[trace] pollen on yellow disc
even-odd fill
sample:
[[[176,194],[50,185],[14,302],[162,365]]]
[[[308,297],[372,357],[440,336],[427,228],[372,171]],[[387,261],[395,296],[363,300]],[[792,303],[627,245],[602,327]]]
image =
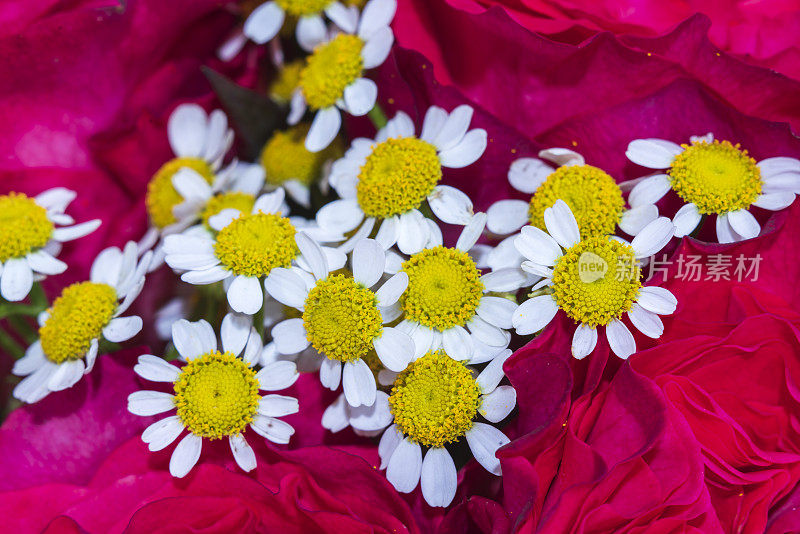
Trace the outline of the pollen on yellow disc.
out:
[[[357,36],[346,34],[339,34],[329,42],[318,45],[307,59],[306,65],[300,74],[300,87],[310,108],[314,110],[321,109],[333,106],[343,97],[345,88],[362,76],[363,68],[363,61],[361,53],[365,43]]]
[[[12,192],[8,194],[0,196],[0,263],[12,258],[21,258],[47,244],[51,237],[55,226],[48,218],[46,209],[36,203],[34,199],[20,193]]]
[[[296,180],[307,186],[318,180],[322,175],[325,164],[342,156],[343,152],[341,141],[338,137],[326,148],[318,152],[309,152],[305,146],[305,141],[309,128],[308,124],[301,123],[282,131],[276,131],[266,144],[261,154],[260,160],[266,175],[266,181],[273,185],[279,186],[290,180]]]
[[[356,188],[359,206],[368,217],[387,218],[418,208],[439,182],[442,176],[441,164],[435,147],[428,142],[412,137],[406,138],[391,138],[374,146],[364,165],[361,167]]]
[[[293,93],[299,85],[300,78],[300,74],[305,65],[304,59],[297,59],[285,64],[279,68],[274,79],[270,84],[269,93],[272,98],[282,103],[286,103],[290,101]]]
[[[260,399],[259,384],[254,370],[241,359],[228,352],[215,351],[190,360],[182,369],[174,385],[177,415],[186,428],[193,434],[213,440],[239,434],[252,422],[257,411]]]
[[[261,212],[255,214],[243,214],[221,230],[217,235],[214,247],[216,256],[224,267],[236,275],[259,277],[266,276],[276,267],[289,267],[299,253],[295,240],[296,231],[289,219],[278,214],[265,214]]]
[[[438,246],[412,255],[402,266],[402,270],[408,274],[409,280],[408,286],[401,300],[401,304],[407,319],[431,328],[444,330],[457,325],[463,326],[474,317],[484,290],[484,286],[480,279],[480,272],[467,253],[455,249]]]
[[[641,287],[640,272],[632,247],[606,236],[595,236],[580,241],[567,250],[557,261],[553,271],[553,295],[559,307],[573,320],[593,327],[607,324],[632,308]]]
[[[624,201],[621,190],[612,177],[597,167],[587,165],[559,166],[539,187],[530,200],[528,216],[531,224],[546,231],[543,217],[544,211],[560,199],[567,203],[575,217],[583,237],[614,234],[616,227],[620,220],[624,207]]]
[[[442,351],[428,353],[412,363],[395,379],[388,402],[395,423],[401,432],[411,440],[427,447],[441,447],[448,443],[455,442],[471,429],[480,404],[480,390],[471,371],[462,363],[454,360]]]
[[[382,334],[382,317],[377,306],[377,299],[374,293],[348,276],[335,274],[317,282],[305,301],[303,320],[308,339],[316,350],[330,359],[346,362],[354,361],[367,355],[374,347],[373,340]]]
[[[251,213],[255,202],[255,197],[248,193],[233,191],[219,194],[212,197],[206,204],[201,212],[201,219],[205,227],[210,230],[209,219],[215,215],[226,209],[235,209],[242,213]]]
[[[684,151],[676,156],[668,172],[672,187],[684,201],[694,203],[701,214],[724,213],[748,208],[762,192],[762,183],[761,174],[756,162],[745,150],[741,150],[739,144],[733,145],[729,142],[715,140],[710,143],[703,141],[695,142],[690,145],[683,145]]]
[[[288,14],[292,16],[306,16],[320,14],[331,4],[333,0],[275,0],[278,5]]]
[[[71,285],[65,288],[48,311],[49,316],[39,331],[42,349],[47,359],[56,364],[83,358],[89,349],[93,339],[98,339],[102,334],[102,330],[111,320],[117,308],[118,302],[116,291],[109,285],[90,282],[84,282]]]
[[[208,163],[199,158],[187,158],[174,158],[164,164],[156,173],[148,184],[146,198],[146,208],[151,221],[157,228],[163,228],[176,222],[173,212],[173,208],[185,199],[176,191],[172,183],[172,178],[181,168],[188,168],[194,170],[210,184],[214,181],[214,173]]]

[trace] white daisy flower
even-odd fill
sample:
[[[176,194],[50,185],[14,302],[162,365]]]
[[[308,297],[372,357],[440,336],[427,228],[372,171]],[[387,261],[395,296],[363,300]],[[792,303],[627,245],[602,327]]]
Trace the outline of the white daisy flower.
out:
[[[287,18],[297,20],[295,33],[298,44],[306,51],[310,52],[317,45],[325,39],[327,31],[324,15],[344,31],[351,33],[356,31],[360,12],[353,1],[319,0],[269,0],[256,8],[245,21],[243,29],[244,35],[258,44],[263,44],[275,38],[279,33]],[[384,10],[389,8],[388,2],[381,3],[380,9]]]
[[[650,257],[664,247],[671,239],[674,227],[668,218],[661,217],[645,226],[630,243],[612,236],[596,236],[581,238],[577,223],[567,204],[558,199],[553,207],[545,209],[544,216],[547,233],[536,227],[525,226],[514,245],[527,260],[521,266],[525,270],[545,278],[533,287],[534,296],[520,305],[514,313],[512,323],[518,335],[529,335],[539,331],[549,323],[560,309],[578,324],[572,343],[572,355],[581,360],[594,350],[597,340],[597,326],[604,326],[611,351],[624,360],[636,351],[635,339],[621,318],[626,314],[631,323],[646,336],[657,339],[663,332],[663,324],[659,316],[673,313],[677,305],[677,299],[666,289],[652,286],[642,286],[639,260]],[[537,290],[545,288],[544,294],[538,294]]]
[[[91,267],[90,281],[72,284],[64,289],[49,309],[39,315],[39,339],[27,349],[24,357],[15,362],[12,373],[19,376],[26,376],[15,388],[13,393],[16,398],[27,403],[37,402],[53,391],[60,391],[71,387],[92,370],[98,353],[101,338],[116,343],[126,341],[136,335],[142,328],[142,319],[137,316],[122,316],[142,290],[151,254],[147,253],[137,262],[137,245],[130,241],[122,252],[115,246],[104,250],[97,257]]]
[[[627,199],[636,209],[655,204],[671,189],[686,203],[674,214],[675,236],[680,237],[691,234],[705,215],[716,215],[716,234],[720,243],[729,243],[757,237],[761,230],[760,224],[749,211],[751,206],[773,211],[781,210],[792,204],[796,194],[800,193],[800,160],[787,157],[772,157],[757,163],[739,144],[734,145],[727,141],[715,140],[712,132],[704,136],[692,136],[689,144],[679,145],[663,139],[637,139],[629,144],[626,155],[634,164],[666,172],[639,179]]]
[[[493,204],[487,212],[487,229],[494,234],[506,235],[518,232],[521,227],[528,224],[544,229],[543,212],[559,198],[567,203],[577,220],[583,237],[595,235],[614,235],[617,226],[629,235],[635,235],[647,224],[658,217],[658,210],[653,204],[635,209],[626,209],[621,189],[610,175],[596,167],[586,164],[583,156],[571,150],[562,148],[551,148],[540,152],[539,157],[556,164],[556,168],[537,158],[522,158],[515,160],[509,168],[508,179],[512,187],[521,192],[532,195],[529,202],[518,200],[502,200]]]
[[[465,438],[474,457],[487,471],[499,477],[502,473],[496,451],[511,440],[494,426],[480,421],[481,417],[491,423],[498,423],[507,417],[516,406],[516,391],[511,385],[498,386],[504,376],[502,366],[512,352],[506,349],[502,355],[491,361],[476,377],[472,369],[441,351],[429,352],[409,365],[396,379],[389,395],[380,395],[371,409],[344,409],[339,403],[330,407],[323,416],[324,425],[332,430],[350,425],[356,430],[372,434],[378,429],[388,426],[380,441],[378,450],[381,460],[381,469],[387,469],[386,477],[399,492],[410,493],[420,483],[423,496],[430,506],[448,507],[456,494],[457,472],[453,459],[445,446]],[[423,459],[423,447],[427,449]]]
[[[209,116],[198,104],[184,104],[177,107],[172,113],[168,122],[168,137],[170,145],[176,157],[163,165],[149,182],[145,199],[148,215],[153,226],[143,240],[142,248],[147,249],[153,245],[160,232],[167,234],[179,231],[187,225],[180,225],[186,214],[181,211],[192,210],[193,206],[182,204],[186,198],[190,199],[210,188],[215,181],[215,174],[221,166],[224,157],[233,142],[233,132],[228,127],[227,118],[221,110],[213,110]]]
[[[373,109],[377,98],[377,86],[373,81],[363,77],[364,71],[380,66],[389,54],[394,38],[390,25],[396,10],[396,0],[370,0],[366,5],[357,26],[357,32],[337,33],[315,47],[300,75],[299,88],[294,92],[290,105],[289,124],[297,124],[309,107],[315,115],[306,139],[306,148],[313,153],[322,150],[332,142],[340,130],[342,120],[339,108],[354,116],[363,116]]]
[[[454,248],[437,245],[412,255],[403,263],[400,272],[408,275],[408,286],[396,306],[399,310],[391,315],[403,318],[397,328],[409,334],[414,341],[416,357],[443,347],[447,354],[458,360],[471,360],[476,353],[476,346],[493,347],[495,354],[508,346],[511,337],[507,330],[512,328],[511,318],[517,305],[514,301],[489,294],[497,290],[490,277],[483,276],[468,253],[482,233],[486,220],[486,214],[478,213],[463,230]],[[487,351],[477,351],[481,357]]]
[[[426,202],[438,219],[445,223],[465,225],[471,220],[473,206],[468,196],[455,188],[439,184],[443,167],[462,168],[475,162],[483,153],[487,144],[487,132],[482,129],[468,130],[474,110],[463,104],[449,113],[433,105],[426,113],[420,137],[416,138],[414,125],[407,114],[400,112],[381,129],[374,140],[361,138],[355,139],[343,158],[332,165],[330,182],[341,198],[322,207],[316,217],[320,226],[333,228],[343,233],[359,228],[351,242],[369,235],[375,226],[379,227],[376,239],[386,250],[396,243],[403,253],[412,254],[422,250],[436,231],[436,225],[421,214],[420,207]]]
[[[260,310],[264,302],[264,294],[261,288],[262,280],[276,267],[289,267],[293,262],[304,263],[294,239],[298,231],[308,232],[313,229],[297,229],[290,219],[283,216],[284,194],[281,188],[271,193],[260,196],[254,203],[250,212],[244,212],[231,208],[225,209],[208,219],[209,226],[216,231],[216,235],[190,234],[180,234],[167,236],[164,243],[165,261],[173,269],[186,271],[180,276],[182,280],[191,284],[202,285],[224,281],[229,304],[234,311],[253,315]],[[340,267],[345,264],[345,255],[335,249],[326,247],[325,251],[331,263]]]
[[[297,243],[314,276],[299,269],[274,268],[265,282],[265,288],[274,299],[303,312],[302,318],[291,318],[277,324],[271,331],[277,352],[284,354],[299,354],[311,348],[324,357],[320,369],[320,381],[326,387],[335,391],[342,382],[344,394],[350,406],[373,405],[376,397],[376,384],[373,372],[364,359],[374,350],[384,367],[396,372],[402,371],[413,357],[414,345],[410,337],[396,328],[383,326],[395,318],[393,309],[407,286],[408,276],[402,272],[391,277],[376,290],[371,290],[383,277],[386,260],[384,251],[375,240],[365,239],[356,244],[352,257],[352,276],[341,274],[330,274],[332,267],[319,246],[305,235],[297,234]]]
[[[292,426],[277,418],[298,412],[298,399],[275,394],[261,395],[259,391],[277,391],[290,387],[299,377],[292,362],[281,362],[266,366],[257,372],[252,368],[258,360],[261,349],[261,337],[250,322],[251,318],[229,313],[223,320],[221,329],[222,351],[218,350],[216,334],[210,324],[203,320],[194,323],[181,319],[172,326],[173,342],[185,366],[177,367],[156,356],[147,354],[139,357],[135,372],[147,380],[174,383],[174,394],[145,390],[132,393],[128,398],[128,410],[135,415],[151,416],[174,410],[178,413],[151,424],[141,436],[151,451],[161,450],[173,443],[185,429],[188,433],[173,450],[169,465],[170,473],[179,479],[189,473],[200,458],[203,438],[212,440],[227,438],[235,461],[245,472],[256,468],[256,456],[244,436],[247,427],[274,443],[287,444],[294,433]]]
[[[68,266],[56,258],[61,249],[61,243],[84,237],[99,228],[101,221],[97,219],[75,225],[72,217],[63,212],[76,196],[76,192],[58,187],[43,192],[32,198],[22,193],[11,192],[0,196],[0,294],[5,300],[14,302],[23,300],[29,293],[34,281],[41,281],[48,275],[62,274]]]

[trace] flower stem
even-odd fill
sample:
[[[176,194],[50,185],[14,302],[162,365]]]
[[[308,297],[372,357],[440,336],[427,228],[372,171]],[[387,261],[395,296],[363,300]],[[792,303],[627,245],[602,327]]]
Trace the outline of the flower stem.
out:
[[[380,105],[376,102],[375,106],[369,111],[368,115],[376,129],[380,130],[382,128],[386,125],[388,121],[386,116]]]
[[[24,356],[24,350],[13,338],[10,334],[0,327],[0,348],[10,354],[14,359],[18,359]]]

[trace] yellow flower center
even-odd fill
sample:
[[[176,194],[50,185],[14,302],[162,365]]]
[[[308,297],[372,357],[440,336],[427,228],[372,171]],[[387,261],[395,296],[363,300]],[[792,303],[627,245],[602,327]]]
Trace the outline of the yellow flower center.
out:
[[[172,178],[181,168],[189,168],[195,171],[205,179],[210,185],[213,181],[215,175],[208,163],[199,158],[186,157],[173,159],[164,164],[156,173],[148,184],[146,198],[146,207],[151,221],[157,228],[163,228],[177,222],[173,213],[173,208],[185,199],[176,191],[172,183]]]
[[[671,167],[667,172],[670,177],[672,187],[684,201],[694,203],[701,214],[726,213],[749,207],[762,192],[762,181],[760,171],[755,160],[749,156],[746,150],[740,150],[740,144],[733,145],[729,142],[714,140],[711,144],[703,141],[683,146],[684,151],[675,157]]]
[[[572,319],[590,326],[605,325],[630,310],[641,288],[640,269],[636,261],[633,250],[630,246],[604,236],[594,236],[581,241],[571,247],[557,260],[553,274],[553,294],[558,305]]]
[[[278,70],[275,79],[271,82],[269,91],[272,98],[282,103],[289,102],[295,89],[299,86],[300,74],[305,64],[302,59],[298,59],[286,64]]]
[[[90,347],[92,340],[100,338],[103,329],[111,320],[116,311],[118,298],[115,289],[108,285],[89,282],[83,282],[71,285],[65,288],[49,310],[49,317],[39,331],[42,348],[48,360],[57,364],[83,358]]]
[[[310,108],[315,110],[330,107],[343,97],[344,89],[359,78],[363,71],[363,61],[361,54],[364,43],[358,36],[346,34],[339,34],[332,40],[316,47],[313,52],[307,59],[306,65],[300,74],[300,86]]]
[[[54,226],[47,216],[47,210],[37,204],[34,200],[21,193],[12,192],[7,195],[0,196],[0,262],[4,262],[9,259],[24,257],[29,253],[44,246],[49,240],[54,230]]]
[[[215,215],[226,209],[235,209],[242,213],[251,213],[255,202],[255,197],[247,193],[239,192],[227,192],[216,195],[209,200],[204,207],[201,213],[201,219],[205,227],[211,231],[208,220]]]
[[[480,390],[471,371],[462,363],[454,360],[441,351],[428,353],[408,366],[395,380],[389,399],[390,410],[399,429],[411,440],[429,447],[441,447],[448,443],[456,441],[471,428],[479,407]]]
[[[332,0],[276,0],[276,3],[288,14],[294,16],[307,16],[321,13],[328,5],[332,3]]]
[[[562,166],[548,176],[536,191],[530,201],[529,210],[529,219],[531,224],[546,231],[543,217],[544,211],[560,199],[567,203],[576,219],[583,238],[592,236],[614,234],[624,207],[624,200],[620,189],[611,176],[600,169],[589,165]]]
[[[258,409],[260,398],[259,385],[255,372],[240,359],[228,352],[213,351],[191,360],[182,368],[179,376],[174,385],[177,414],[181,421],[191,433],[205,438],[216,439],[239,434],[251,423]]]
[[[296,180],[303,184],[308,186],[321,177],[325,163],[331,160],[337,159],[342,156],[343,150],[339,138],[335,139],[333,143],[323,150],[315,153],[309,152],[305,147],[305,140],[310,126],[302,123],[283,131],[276,131],[264,147],[260,158],[266,174],[266,182],[278,186],[289,180]]]
[[[435,147],[431,144],[419,139],[411,137],[389,139],[374,146],[364,165],[361,167],[357,185],[357,199],[363,212],[369,217],[388,218],[419,207],[424,200],[432,191],[442,177],[441,165]]]
[[[289,219],[276,214],[265,214],[260,212],[256,214],[243,214],[219,232],[214,246],[216,256],[225,268],[237,275],[260,277],[268,275],[274,267],[288,268],[299,253],[295,240],[296,231]]]
[[[382,334],[382,317],[377,307],[377,299],[372,291],[359,284],[352,278],[341,275],[332,275],[325,279],[319,281],[306,298],[303,319],[308,339],[316,350],[330,359],[346,362],[354,361],[367,355],[373,348],[373,340]]]
[[[474,317],[485,287],[480,279],[480,272],[467,253],[455,249],[438,246],[415,254],[403,263],[403,270],[408,274],[409,283],[401,303],[407,319],[431,328],[444,330],[457,325],[462,326]]]

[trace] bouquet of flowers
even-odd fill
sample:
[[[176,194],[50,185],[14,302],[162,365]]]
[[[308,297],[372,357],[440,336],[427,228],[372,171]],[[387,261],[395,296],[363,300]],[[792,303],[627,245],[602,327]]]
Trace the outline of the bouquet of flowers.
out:
[[[602,2],[458,0],[77,1],[10,1],[1,9],[4,80],[0,224],[0,366],[5,377],[0,448],[0,509],[8,532],[619,532],[800,533],[800,263],[798,233],[800,181],[800,57],[796,43],[800,9],[773,2]]]

